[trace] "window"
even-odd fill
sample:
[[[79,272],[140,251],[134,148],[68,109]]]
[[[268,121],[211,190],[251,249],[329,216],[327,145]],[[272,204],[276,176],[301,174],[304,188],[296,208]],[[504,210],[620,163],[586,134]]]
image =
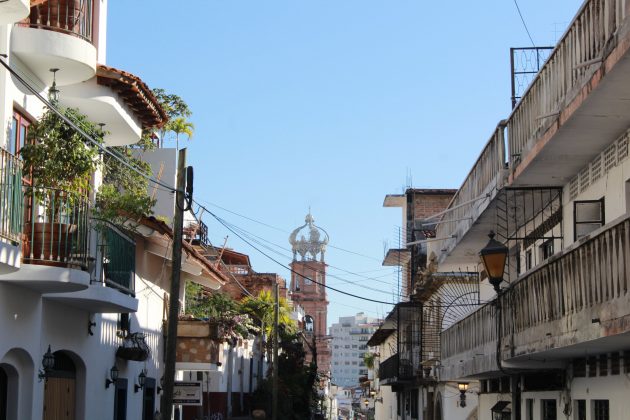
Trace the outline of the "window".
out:
[[[9,143],[7,149],[12,155],[17,155],[26,142],[30,120],[25,116],[17,111],[14,111],[12,119]]]
[[[312,280],[308,277],[304,277],[304,285],[310,285],[312,284]]]
[[[557,416],[556,401],[555,399],[542,399],[541,402],[542,413],[541,420],[557,420]]]
[[[588,358],[588,375],[589,377],[593,377],[597,376],[597,368],[596,357],[593,356]]]
[[[553,255],[554,253],[554,244],[552,239],[550,239],[543,243],[540,247],[542,258],[543,261],[547,259]]]
[[[602,376],[607,376],[608,374],[608,358],[606,354],[604,354],[599,356],[599,375]]]
[[[618,375],[620,372],[620,356],[618,352],[615,352],[611,354],[610,371],[611,375]]]
[[[532,399],[526,399],[526,420],[534,420],[533,406],[534,400]]]
[[[576,377],[586,377],[586,372],[587,366],[586,359],[577,359],[573,361],[573,376]]]
[[[604,225],[604,199],[600,200],[580,201],[574,201],[574,240],[578,240],[586,235]]]
[[[531,269],[533,264],[532,253],[531,249],[529,250],[527,250],[525,256],[526,270],[527,270]]]
[[[592,400],[593,412],[593,420],[609,420],[609,400]]]
[[[586,400],[575,400],[574,402],[575,420],[586,420]]]

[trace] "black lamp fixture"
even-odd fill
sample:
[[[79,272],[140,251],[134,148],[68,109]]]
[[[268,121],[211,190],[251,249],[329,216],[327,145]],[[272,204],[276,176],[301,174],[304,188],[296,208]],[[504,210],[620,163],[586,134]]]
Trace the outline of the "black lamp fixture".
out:
[[[142,369],[142,370],[138,376],[138,384],[134,384],[134,391],[136,394],[139,390],[144,388],[146,377],[146,373],[147,373],[146,369]]]
[[[368,408],[369,404],[369,400],[366,398],[363,402],[365,406],[366,410]]]
[[[488,236],[490,239],[486,245],[479,253],[490,282],[493,286],[498,295],[501,292],[500,285],[503,280],[505,265],[509,251],[507,247],[498,241],[494,239],[495,233],[491,230]]]
[[[58,104],[59,96],[59,92],[60,92],[56,85],[56,72],[59,71],[59,68],[51,68],[49,71],[53,73],[53,81],[51,86],[48,91],[48,98],[50,102],[54,105]]]
[[[460,399],[459,406],[461,407],[465,407],[466,405],[466,391],[468,390],[469,384],[464,382],[459,382],[458,384],[458,388],[460,392]]]
[[[106,379],[105,389],[109,388],[109,386],[117,381],[119,375],[119,371],[115,364],[111,369],[109,373],[110,377]]]
[[[43,356],[42,361],[42,369],[40,369],[38,376],[40,381],[49,377],[50,373],[54,366],[55,362],[55,356],[51,351],[51,347],[49,344],[47,351]]]

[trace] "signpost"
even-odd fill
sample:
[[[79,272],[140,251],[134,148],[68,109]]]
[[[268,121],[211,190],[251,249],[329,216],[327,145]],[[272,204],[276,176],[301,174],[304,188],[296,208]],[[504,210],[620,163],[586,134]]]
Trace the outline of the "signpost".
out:
[[[188,382],[184,381],[175,381],[173,391],[173,405],[201,406],[203,397],[202,390],[202,381],[192,381]]]

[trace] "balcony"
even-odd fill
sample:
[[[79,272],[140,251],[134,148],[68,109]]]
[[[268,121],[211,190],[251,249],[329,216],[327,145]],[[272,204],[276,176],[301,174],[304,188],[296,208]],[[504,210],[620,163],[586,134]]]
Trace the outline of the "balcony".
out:
[[[450,263],[468,263],[470,259],[470,246],[476,247],[479,240],[483,241],[489,230],[493,229],[494,217],[482,217],[488,208],[493,208],[492,200],[503,187],[507,176],[504,137],[505,126],[501,122],[497,127],[459,189],[453,198],[448,208],[453,210],[444,215],[436,228],[436,237],[443,240],[441,248],[447,249],[448,252],[442,253],[442,259],[448,255]],[[459,249],[454,252],[456,245]],[[477,250],[472,253],[476,256]]]
[[[93,0],[50,0],[31,7],[29,16],[12,28],[11,52],[17,56],[37,77],[47,85],[51,85],[52,79],[51,68],[59,68],[56,79],[58,85],[65,85],[82,82],[91,78],[96,74],[97,49],[93,44],[93,36],[94,8]]]
[[[526,273],[510,286],[499,298],[500,316],[498,320],[496,302],[489,303],[444,331],[441,336],[442,379],[490,376],[498,371],[496,354],[498,345],[503,367],[522,369],[529,368],[554,368],[588,351],[604,353],[620,347],[630,336],[630,278],[627,274],[630,264],[630,215],[625,216],[588,235],[551,258],[535,269]],[[498,337],[497,332],[500,323],[501,328]]]
[[[95,227],[93,231],[97,234],[98,240],[97,244],[98,256],[96,265],[97,279],[85,290],[68,293],[54,293],[43,295],[47,299],[61,302],[94,313],[127,313],[137,311],[138,301],[135,297],[135,263],[136,245],[134,240],[122,232],[115,226],[108,222],[100,221],[94,221]]]
[[[0,3],[0,25],[11,24],[21,20],[28,16],[30,9],[29,3],[30,4],[29,0],[5,0]]]
[[[623,0],[587,0],[583,5],[545,64],[527,90],[507,121],[511,183],[515,185],[563,185],[627,128],[630,124],[630,105],[627,100],[630,90],[627,81],[630,64],[627,59],[630,40],[627,3]]]
[[[120,146],[134,144],[140,140],[143,129],[160,126],[164,124],[167,118],[149,87],[137,76],[122,70],[98,64],[96,71],[96,76],[84,82],[64,86],[61,90],[60,102],[63,106],[80,109],[90,120],[105,124],[105,128],[107,132],[104,141],[107,146]],[[61,75],[61,71],[56,74]]]
[[[0,274],[8,273],[19,269],[21,256],[19,243],[22,229],[22,166],[19,159],[4,149],[0,149]]]
[[[79,291],[88,287],[90,278],[88,271],[88,203],[86,197],[76,196],[57,190],[46,188],[25,186],[23,195],[15,198],[15,207],[19,206],[17,202],[24,203],[21,251],[23,264],[20,270],[0,276],[0,280],[31,288],[43,293]],[[13,213],[15,219],[13,230],[18,226],[17,215]],[[12,195],[16,191],[15,186]]]

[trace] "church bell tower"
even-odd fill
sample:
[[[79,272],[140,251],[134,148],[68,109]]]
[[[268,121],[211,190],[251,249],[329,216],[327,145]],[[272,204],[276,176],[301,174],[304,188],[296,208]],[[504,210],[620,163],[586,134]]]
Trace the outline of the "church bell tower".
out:
[[[309,212],[305,219],[305,224],[299,227],[292,232],[289,238],[293,253],[291,281],[292,300],[301,306],[305,313],[305,335],[312,344],[314,340],[317,353],[317,363],[318,371],[322,373],[329,373],[331,354],[327,334],[327,308],[328,304],[326,290],[326,265],[324,258],[326,247],[329,241],[329,237],[325,230],[315,225],[313,216]],[[312,361],[307,356],[307,361]],[[312,352],[306,352],[310,356]]]

